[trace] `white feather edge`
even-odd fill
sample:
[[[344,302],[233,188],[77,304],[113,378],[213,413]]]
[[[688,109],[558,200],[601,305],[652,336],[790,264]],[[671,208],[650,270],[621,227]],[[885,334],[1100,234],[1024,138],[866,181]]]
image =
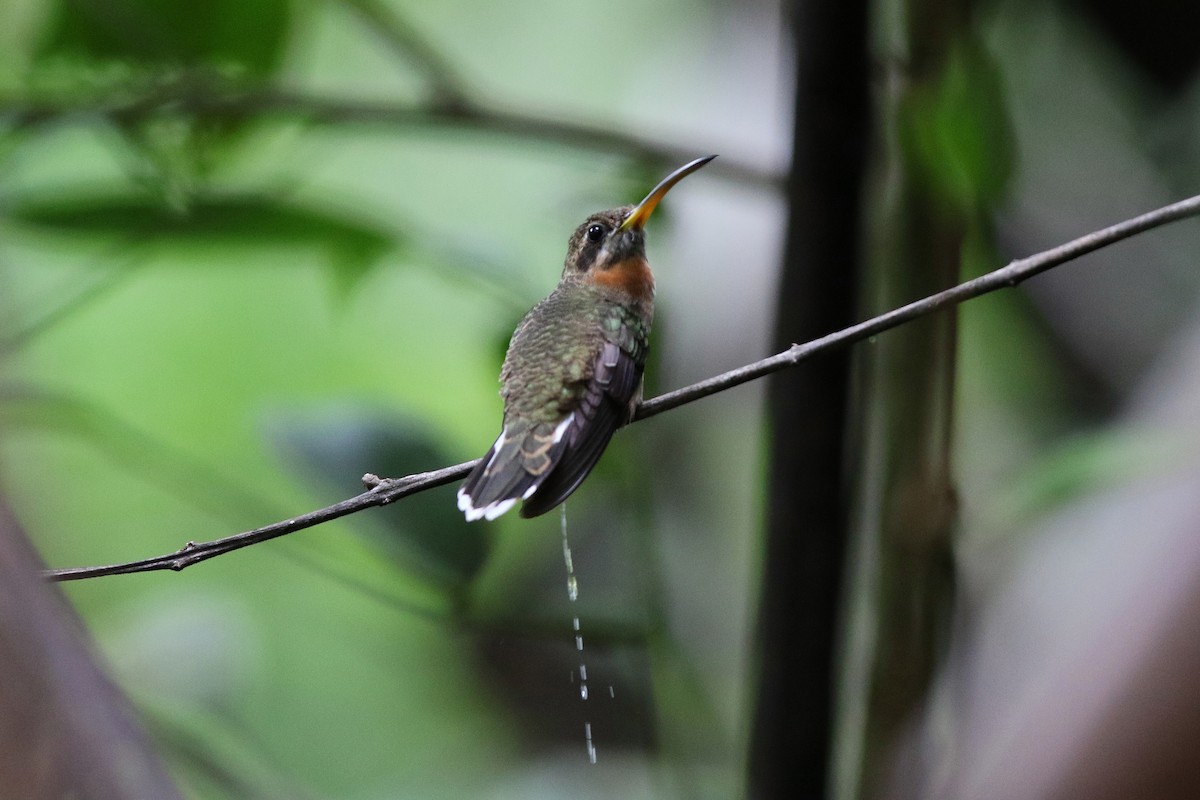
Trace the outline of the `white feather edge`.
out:
[[[482,518],[491,521],[506,513],[516,502],[518,498],[511,498],[495,501],[480,508],[475,507],[471,498],[461,487],[457,493],[457,507],[464,512],[467,521],[475,521]],[[552,443],[559,443],[576,416],[574,411],[555,427]],[[505,426],[492,448],[492,454],[485,469],[490,469],[506,439],[507,429]],[[541,480],[528,488],[519,499],[528,500],[540,486]]]

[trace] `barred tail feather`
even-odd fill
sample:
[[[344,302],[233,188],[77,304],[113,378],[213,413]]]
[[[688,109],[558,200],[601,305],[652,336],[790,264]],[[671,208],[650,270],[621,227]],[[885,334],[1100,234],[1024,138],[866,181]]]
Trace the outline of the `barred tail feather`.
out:
[[[563,438],[574,417],[572,413],[547,434],[529,430],[510,436],[507,426],[501,433],[496,442],[471,472],[458,492],[458,506],[469,522],[481,519],[493,520],[506,512],[519,500],[526,500],[535,494],[542,483],[551,474],[565,443]]]
[[[565,438],[566,448],[545,481],[538,486],[535,493],[524,502],[520,512],[522,517],[534,517],[550,511],[573,493],[596,465],[616,430],[628,422],[632,415],[633,405],[641,390],[642,367],[614,343],[606,343],[596,361],[595,373],[582,398],[578,409],[572,415],[572,425]]]
[[[550,511],[574,492],[595,466],[617,428],[622,424],[625,411],[606,398],[598,397],[595,407],[589,407],[585,404],[582,410],[588,412],[586,417],[581,413],[575,429],[569,434],[570,444],[556,465],[523,504],[520,513],[522,517],[532,518]]]

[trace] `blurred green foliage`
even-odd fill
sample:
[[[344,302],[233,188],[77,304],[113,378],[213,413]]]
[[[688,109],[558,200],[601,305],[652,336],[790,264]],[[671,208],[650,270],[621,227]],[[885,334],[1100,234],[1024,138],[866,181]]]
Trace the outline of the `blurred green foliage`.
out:
[[[387,3],[24,0],[1,11],[22,34],[0,61],[0,475],[48,563],[68,566],[139,558],[282,519],[361,491],[361,474],[404,475],[481,455],[499,428],[498,358],[519,315],[556,282],[567,236],[584,213],[637,199],[668,165],[600,112],[595,132],[547,151],[529,147],[519,130],[499,137],[459,132],[451,120],[424,129],[420,86],[449,87],[454,54],[494,39],[453,3],[436,10]],[[535,523],[465,524],[448,487],[185,571],[72,585],[67,589],[190,797],[533,796],[527,782],[550,785],[586,766],[584,726],[591,723],[601,761],[576,787],[626,785],[628,796],[657,796],[664,764],[687,786],[699,785],[691,758],[713,759],[702,771],[719,794],[736,785],[735,727],[708,694],[735,691],[735,677],[685,659],[666,620],[645,465],[650,446],[618,440],[570,515],[581,600],[568,602],[557,514]],[[677,24],[685,8],[668,5],[653,13],[629,47]],[[590,89],[597,109],[623,96],[619,81]],[[360,97],[418,123],[375,122]],[[580,700],[580,664],[588,668],[593,699]],[[39,502],[46,486],[62,486],[66,502]],[[345,100],[352,105],[344,119],[321,112]],[[574,617],[587,644],[582,656],[575,647]],[[607,52],[597,39],[571,52]],[[283,92],[295,99],[295,110],[274,103]]]
[[[0,0],[0,486],[53,567],[135,560],[289,517],[359,491],[361,473],[407,474],[479,456],[499,430],[498,361],[517,318],[556,282],[568,234],[587,212],[638,199],[675,155],[722,151],[726,179],[688,187],[698,204],[675,194],[656,217],[651,248],[661,291],[648,388],[667,389],[765,354],[780,218],[772,178],[787,160],[786,54],[775,53],[781,21],[773,3],[467,3],[127,0]],[[748,710],[761,491],[759,394],[751,386],[622,432],[568,513],[581,600],[568,602],[558,517],[467,526],[454,509],[453,486],[224,557],[182,572],[82,582],[67,589],[124,688],[131,693],[190,797],[730,797],[740,788]],[[1078,17],[1036,3],[997,4],[879,127],[895,133],[909,171],[954,223],[968,223],[962,262],[970,273],[1156,205],[1171,179],[1200,173],[1185,99],[1165,121],[1152,115],[1140,78]],[[963,310],[955,402],[955,471],[964,501],[960,537],[973,547],[1012,540],[1029,518],[1186,457],[1185,445],[1126,431],[1113,411],[1131,400],[1190,313],[1197,286],[1190,239],[1166,253],[1136,250],[1137,282],[1120,258],[1072,281],[1072,290],[982,299]],[[593,699],[581,701],[574,618],[580,620]],[[583,725],[591,723],[600,763],[586,765]],[[1146,143],[1176,134],[1164,157]],[[897,196],[885,179],[880,207]],[[491,111],[514,115],[489,128]]]
[[[159,68],[172,68],[208,64],[229,66],[253,75],[270,75],[278,66],[288,41],[295,4],[289,0],[215,0],[201,4],[155,0],[128,0],[118,3],[101,0],[63,0],[52,5],[51,20],[44,30],[37,58],[61,57],[93,62],[113,61]]]
[[[1003,200],[1012,172],[1015,145],[1012,128],[1007,115],[1007,103],[997,66],[981,44],[965,36],[950,46],[945,61],[932,80],[918,83],[897,112],[901,135],[910,164],[922,173],[930,190],[941,198],[945,212],[985,210]]]

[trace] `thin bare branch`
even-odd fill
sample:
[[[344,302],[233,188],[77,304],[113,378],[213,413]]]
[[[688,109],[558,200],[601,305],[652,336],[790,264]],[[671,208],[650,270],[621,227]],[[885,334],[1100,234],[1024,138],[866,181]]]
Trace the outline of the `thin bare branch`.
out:
[[[1200,195],[1161,208],[1086,235],[1049,250],[1011,262],[1006,266],[837,332],[803,344],[796,344],[784,352],[646,401],[638,409],[635,420],[644,419],[712,394],[794,365],[820,352],[866,339],[878,333],[946,307],[955,305],[1001,288],[1012,287],[1051,268],[1142,232],[1182,219],[1200,214]]]
[[[368,491],[337,503],[296,517],[223,538],[206,542],[190,541],[174,553],[108,566],[72,568],[45,571],[44,576],[62,581],[132,573],[165,570],[179,571],[191,565],[225,553],[334,520],[365,509],[385,505],[417,492],[443,485],[465,476],[478,459],[456,465],[395,479],[381,479],[369,474],[363,477],[364,482],[372,487]]]
[[[274,88],[233,88],[198,79],[138,95],[123,92],[86,101],[0,97],[0,123],[25,126],[92,117],[126,121],[161,113],[190,114],[213,120],[287,119],[314,125],[364,124],[406,128],[450,129],[458,133],[501,135],[522,143],[622,154],[654,163],[675,164],[693,159],[700,148],[633,135],[613,127],[545,116],[508,107],[466,101],[465,97],[456,97],[454,102],[406,102],[345,99]],[[777,187],[783,182],[780,174],[724,154],[711,171],[750,186]]]
[[[903,323],[1002,288],[1014,287],[1027,279],[1063,263],[1153,228],[1200,214],[1200,196],[1195,196],[1094,232],[1035,255],[1010,262],[1007,266],[855,325],[734,370],[642,402],[633,421],[639,421],[792,366],[825,351],[858,342]],[[224,553],[333,520],[375,506],[385,505],[417,492],[450,483],[465,476],[477,461],[471,461],[428,472],[392,479],[379,479],[372,475],[363,476],[370,490],[328,507],[267,526],[209,542],[190,542],[175,553],[109,566],[60,569],[44,571],[46,578],[61,581],[167,569],[176,571]]]
[[[466,81],[462,80],[454,66],[412,25],[394,9],[379,0],[340,0],[343,4],[355,11],[386,41],[394,52],[417,67],[430,85],[436,102],[443,106],[455,106],[466,105],[468,94]]]

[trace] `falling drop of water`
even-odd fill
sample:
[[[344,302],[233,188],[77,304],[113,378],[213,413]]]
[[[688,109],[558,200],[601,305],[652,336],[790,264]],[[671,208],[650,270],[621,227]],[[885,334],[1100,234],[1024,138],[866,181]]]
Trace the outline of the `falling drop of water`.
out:
[[[563,514],[563,546],[564,560],[569,582],[573,579],[574,573],[573,566],[573,562],[566,532],[565,517],[565,508]]]
[[[567,576],[567,592],[569,601],[575,604],[578,600],[578,583],[574,573],[574,566],[568,539],[566,516],[566,503],[561,506],[561,527],[563,546],[563,555]],[[580,680],[579,691],[581,700],[586,702],[589,698],[589,693],[586,663],[583,660],[584,640],[582,635],[580,617],[577,615],[572,618],[572,626],[575,633],[576,650],[580,653],[579,676]],[[592,737],[591,722],[585,720],[585,739],[589,763],[595,764],[598,759]],[[574,671],[571,672],[571,681],[574,682]],[[611,697],[612,689],[610,685],[609,689]]]
[[[585,723],[585,738],[589,762],[594,765],[597,760],[597,752],[593,742],[592,736],[591,725],[590,723]]]

